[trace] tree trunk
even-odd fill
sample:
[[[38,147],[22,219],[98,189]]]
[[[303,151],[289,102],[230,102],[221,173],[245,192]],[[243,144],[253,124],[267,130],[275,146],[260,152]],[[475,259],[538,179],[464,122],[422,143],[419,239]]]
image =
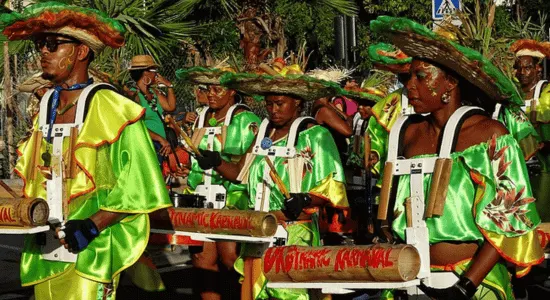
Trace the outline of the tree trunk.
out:
[[[12,108],[13,103],[12,99],[13,95],[12,90],[12,79],[10,67],[10,62],[9,49],[8,42],[4,42],[3,54],[4,56],[4,94],[6,114],[5,133],[7,135],[6,139],[7,139],[6,145],[8,153],[8,170],[3,170],[8,173],[10,178],[13,176],[13,168],[15,165],[16,157],[15,152],[14,129],[13,106]]]

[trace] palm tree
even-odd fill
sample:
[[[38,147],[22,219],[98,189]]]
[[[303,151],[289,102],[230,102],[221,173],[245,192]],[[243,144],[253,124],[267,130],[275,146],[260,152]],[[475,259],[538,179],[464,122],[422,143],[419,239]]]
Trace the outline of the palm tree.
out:
[[[228,17],[234,19],[240,31],[240,46],[244,52],[244,60],[248,69],[255,69],[258,64],[263,61],[270,49],[262,49],[262,46],[266,47],[270,45],[262,45],[262,40],[269,43],[266,44],[274,44],[276,56],[282,56],[287,47],[284,35],[284,25],[281,20],[271,9],[277,1],[257,0],[246,0],[242,1],[230,0],[194,0],[194,4],[198,6],[203,5],[207,7],[218,7]],[[310,6],[313,14],[324,9],[329,8],[346,15],[353,15],[357,13],[357,7],[354,0],[297,0],[295,1],[290,1],[289,5],[306,3]]]

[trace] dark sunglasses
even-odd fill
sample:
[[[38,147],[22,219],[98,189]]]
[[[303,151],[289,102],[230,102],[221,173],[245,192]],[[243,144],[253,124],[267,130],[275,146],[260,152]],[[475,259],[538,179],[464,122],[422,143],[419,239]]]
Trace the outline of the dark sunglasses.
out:
[[[53,38],[46,38],[42,39],[39,39],[34,41],[35,47],[38,52],[40,52],[43,48],[45,46],[49,52],[56,52],[58,48],[59,45],[66,44],[80,44],[80,42],[75,40],[60,40]]]

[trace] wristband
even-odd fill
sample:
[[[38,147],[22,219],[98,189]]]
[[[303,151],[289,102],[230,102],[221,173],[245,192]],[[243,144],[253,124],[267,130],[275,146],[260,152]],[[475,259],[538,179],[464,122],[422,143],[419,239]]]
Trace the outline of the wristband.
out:
[[[456,286],[463,291],[468,298],[472,298],[475,294],[477,290],[477,288],[472,281],[468,278],[464,276],[462,276],[457,283]]]

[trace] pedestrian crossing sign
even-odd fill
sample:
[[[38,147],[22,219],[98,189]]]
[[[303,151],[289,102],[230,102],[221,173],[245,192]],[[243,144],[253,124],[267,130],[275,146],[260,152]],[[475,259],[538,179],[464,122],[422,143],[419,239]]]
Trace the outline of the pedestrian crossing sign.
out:
[[[443,19],[444,15],[451,14],[456,10],[461,10],[461,0],[432,0],[432,18],[435,20],[439,20]]]

